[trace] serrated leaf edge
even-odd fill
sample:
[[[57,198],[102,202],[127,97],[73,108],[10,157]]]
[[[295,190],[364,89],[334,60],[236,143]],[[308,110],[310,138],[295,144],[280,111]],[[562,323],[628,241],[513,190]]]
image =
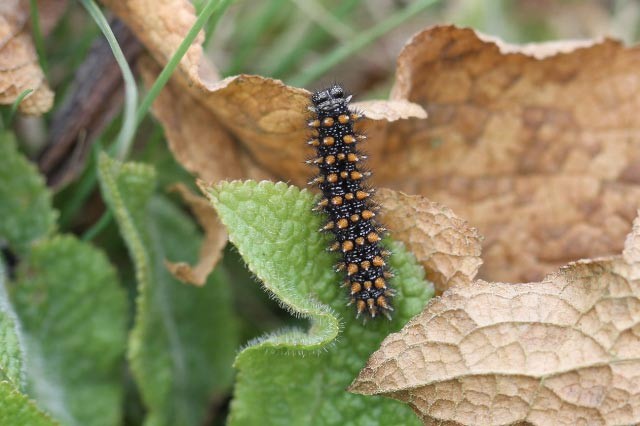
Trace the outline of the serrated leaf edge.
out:
[[[134,263],[138,293],[135,301],[136,311],[133,328],[131,329],[128,341],[127,357],[134,367],[137,362],[141,344],[143,340],[140,335],[144,329],[145,317],[141,315],[144,306],[148,303],[144,289],[150,286],[151,272],[150,262],[141,237],[118,189],[115,175],[123,170],[128,170],[133,174],[145,176],[150,179],[155,179],[155,172],[153,168],[140,163],[123,163],[111,158],[105,153],[101,153],[98,162],[98,170],[105,198],[109,198],[113,204],[112,208],[117,219],[123,238]]]
[[[61,424],[52,418],[48,413],[44,411],[30,398],[26,395],[15,388],[10,382],[6,381],[0,381],[0,388],[5,384],[10,388],[6,390],[12,393],[23,399],[25,403],[43,419],[53,426]]]
[[[238,251],[251,271],[255,274],[262,286],[268,293],[275,300],[292,315],[298,318],[304,318],[310,320],[310,326],[308,330],[294,329],[283,329],[257,338],[247,343],[236,359],[236,365],[241,354],[249,350],[273,349],[271,350],[284,349],[288,353],[294,353],[300,355],[328,349],[342,331],[343,325],[338,314],[331,307],[309,298],[307,307],[301,306],[285,291],[274,291],[263,283],[265,278],[254,272],[256,270],[255,263],[236,245]],[[217,196],[226,189],[247,185],[251,186],[251,189],[273,184],[276,188],[284,186],[290,191],[297,191],[302,194],[309,192],[282,182],[260,181],[246,180],[222,181],[213,185],[209,185],[198,179],[197,184],[202,192],[212,204],[216,210],[221,221],[227,228],[230,241],[235,244],[237,235],[229,228],[220,211],[223,204]]]

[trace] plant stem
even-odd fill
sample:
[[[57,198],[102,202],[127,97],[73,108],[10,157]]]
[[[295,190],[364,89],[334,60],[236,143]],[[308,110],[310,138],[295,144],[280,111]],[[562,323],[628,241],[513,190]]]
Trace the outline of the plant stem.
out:
[[[126,159],[128,155],[133,141],[133,137],[136,130],[135,109],[138,97],[136,81],[124,55],[106,19],[97,5],[93,0],[80,0],[83,5],[94,20],[104,35],[121,70],[125,86],[125,99],[123,115],[123,123],[114,145],[116,158],[122,161]]]

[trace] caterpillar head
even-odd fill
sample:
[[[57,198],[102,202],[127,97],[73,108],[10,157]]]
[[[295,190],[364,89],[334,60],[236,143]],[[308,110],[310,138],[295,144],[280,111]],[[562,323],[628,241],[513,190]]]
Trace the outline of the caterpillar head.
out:
[[[314,106],[318,111],[324,111],[326,112],[334,110],[338,107],[346,104],[351,100],[352,96],[346,94],[344,90],[340,85],[335,84],[330,87],[316,92],[312,95],[311,99]]]

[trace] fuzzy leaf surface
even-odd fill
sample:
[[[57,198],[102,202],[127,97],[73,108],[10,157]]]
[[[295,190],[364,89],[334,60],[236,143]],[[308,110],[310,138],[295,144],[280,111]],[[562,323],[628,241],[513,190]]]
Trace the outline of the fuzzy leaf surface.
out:
[[[51,426],[58,425],[48,415],[39,410],[37,406],[24,395],[15,389],[12,384],[4,381],[0,381],[0,424],[5,425]]]
[[[102,252],[72,236],[57,236],[34,245],[27,260],[20,264],[15,284],[10,287],[11,298],[21,323],[26,350],[27,389],[41,407],[45,408],[57,419],[66,425],[118,425],[121,419],[122,384],[121,380],[126,337],[126,297],[119,284],[116,272]]]
[[[214,272],[203,287],[188,286],[176,280],[165,267],[165,259],[187,258],[190,262],[196,259],[202,236],[191,220],[175,206],[162,197],[154,196],[155,176],[153,169],[144,165],[130,163],[122,164],[104,155],[99,160],[99,178],[106,201],[115,214],[119,227],[135,265],[138,284],[138,293],[135,323],[129,339],[129,357],[134,375],[149,413],[145,425],[200,425],[204,420],[211,396],[228,388],[232,379],[231,365],[237,344],[237,326],[231,310],[230,293],[223,270]]]
[[[336,425],[351,424],[366,424],[405,425],[418,424],[414,414],[394,401],[364,398],[348,393],[344,390],[363,365],[369,353],[376,349],[385,335],[398,329],[421,309],[433,293],[433,286],[424,280],[424,272],[400,244],[391,244],[394,254],[389,261],[398,276],[392,281],[397,292],[393,321],[380,318],[363,325],[361,320],[356,320],[353,307],[346,307],[345,289],[340,288],[341,277],[332,270],[336,259],[325,250],[328,244],[327,237],[317,231],[321,224],[321,217],[312,213],[314,198],[310,193],[282,183],[238,181],[203,188],[229,232],[230,237],[250,268],[285,308],[294,314],[309,319],[310,325],[307,330],[284,330],[254,341],[238,355],[235,364],[239,372],[230,420],[230,425],[277,424]]]
[[[57,216],[51,205],[51,196],[46,187],[44,180],[37,172],[35,168],[17,149],[13,135],[7,132],[0,132],[0,219],[0,240],[6,240],[11,248],[19,254],[25,254],[31,243],[52,233],[54,229]]]
[[[3,263],[0,261],[0,381],[8,381],[17,389],[22,389],[24,377],[23,354],[22,343],[20,337],[19,323],[9,299],[6,289],[7,283],[7,279]]]

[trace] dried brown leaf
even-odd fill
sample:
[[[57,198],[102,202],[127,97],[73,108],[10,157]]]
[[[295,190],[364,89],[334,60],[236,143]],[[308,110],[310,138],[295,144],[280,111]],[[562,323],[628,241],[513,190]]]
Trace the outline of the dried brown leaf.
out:
[[[125,22],[147,48],[155,60],[164,66],[175,52],[196,20],[194,6],[187,0],[167,0],[159,2],[155,0],[102,0],[119,18]],[[203,58],[202,42],[204,41],[204,33],[200,32],[181,61],[176,74],[178,80],[187,86],[195,84],[203,84],[207,81],[216,81],[219,77],[217,71],[210,62]]]
[[[413,103],[402,100],[392,100],[386,101],[376,100],[372,101],[355,102],[352,107],[358,111],[362,111],[367,118],[371,120],[383,120],[391,122],[403,119],[417,118],[422,119],[428,118],[423,108]]]
[[[373,158],[383,157],[390,164],[403,166],[378,168],[379,179],[387,186],[412,193],[419,193],[444,204],[466,219],[485,236],[481,277],[493,280],[536,281],[568,261],[616,253],[621,250],[624,236],[634,216],[640,194],[640,156],[637,112],[640,106],[639,48],[625,48],[613,40],[545,43],[541,45],[511,46],[478,34],[471,30],[446,26],[422,31],[410,41],[399,56],[396,83],[392,96],[421,104],[429,114],[428,120],[403,123],[394,133],[380,135],[384,142],[371,141],[385,150],[370,152]],[[378,137],[376,130],[370,130],[371,139]]]
[[[29,13],[29,6],[27,1],[21,0],[6,0],[0,3],[0,104],[10,105],[15,102],[19,95],[30,88],[34,91],[26,96],[20,104],[19,109],[22,113],[38,115],[47,112],[53,104],[54,95],[48,86],[43,72],[39,65],[36,51],[33,44],[28,25]]]
[[[153,106],[154,115],[163,123],[169,146],[175,157],[186,169],[207,181],[218,181],[226,178],[233,179],[239,179],[245,175],[245,171],[240,160],[240,153],[233,140],[219,123],[215,116],[192,97],[184,94],[181,86],[171,81],[160,94]],[[142,58],[139,67],[144,82],[150,86],[160,70],[157,64],[149,58]]]
[[[381,212],[381,222],[388,226],[394,239],[402,241],[424,267],[428,279],[434,283],[438,294],[454,285],[471,282],[475,277],[482,262],[480,258],[482,239],[475,228],[471,228],[464,220],[459,218],[447,207],[430,201],[421,196],[414,196],[382,188],[376,192],[376,200],[385,207]]]
[[[389,335],[351,386],[350,391],[365,394],[381,394],[407,402],[423,420],[424,424],[504,425],[524,422],[537,425],[588,424],[596,425],[639,424],[640,417],[640,218],[637,218],[625,246],[624,255],[572,263],[539,283],[511,284],[483,282],[464,283],[449,290],[441,297],[433,299],[421,314],[413,319],[398,333]]]
[[[216,212],[210,203],[203,197],[196,195],[192,192],[183,184],[176,184],[171,189],[179,194],[195,216],[205,232],[205,239],[201,247],[198,261],[196,265],[192,266],[185,262],[172,262],[165,259],[165,264],[169,270],[174,276],[182,281],[199,286],[204,285],[208,276],[213,270],[221,256],[221,252],[227,241],[227,235],[226,231],[219,221]]]
[[[290,180],[302,186],[307,179],[310,171],[303,161],[309,154],[308,148],[304,142],[308,137],[308,130],[305,126],[310,93],[306,90],[289,87],[277,80],[251,75],[241,75],[225,79],[210,86],[207,91],[199,91],[194,98],[184,92],[183,86],[174,82],[167,90],[172,92],[169,102],[175,112],[175,104],[180,102],[183,113],[182,123],[175,116],[157,115],[169,134],[170,146],[176,157],[185,167],[197,176],[206,180],[226,178],[255,177],[243,173],[236,165],[241,162],[246,170],[258,169],[257,174],[271,179]],[[383,129],[393,121],[413,115],[424,115],[424,111],[413,104],[400,101],[389,103],[379,101],[355,105],[366,114],[370,112],[375,116],[365,121],[370,122],[375,118]],[[149,82],[156,73],[146,61],[142,68]],[[198,121],[186,118],[197,108]],[[207,135],[207,137],[183,137],[188,131],[193,135]],[[227,155],[229,162],[221,157]],[[231,175],[229,169],[235,171]]]

